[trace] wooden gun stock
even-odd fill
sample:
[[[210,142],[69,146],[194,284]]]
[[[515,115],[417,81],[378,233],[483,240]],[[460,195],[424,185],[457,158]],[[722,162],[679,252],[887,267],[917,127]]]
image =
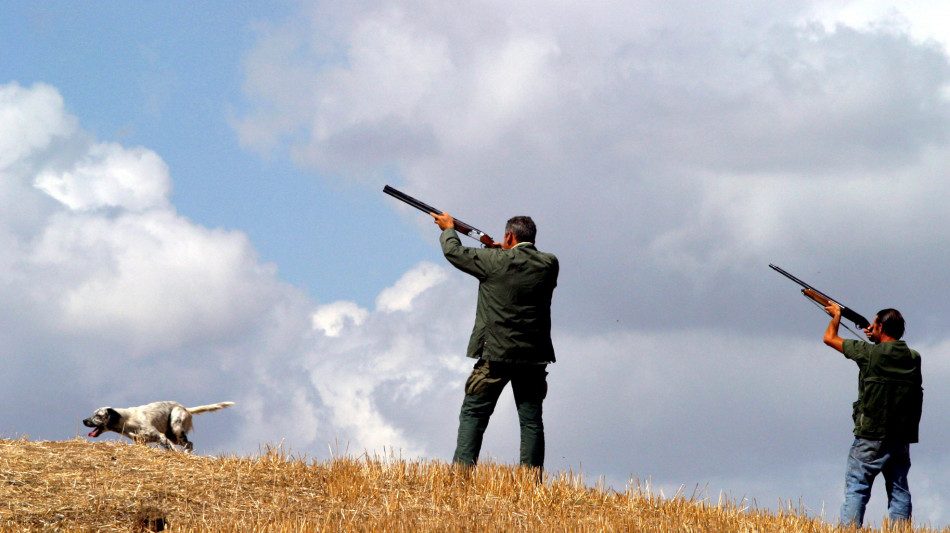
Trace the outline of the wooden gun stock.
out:
[[[830,302],[834,302],[841,307],[841,316],[846,319],[854,323],[856,327],[863,330],[870,326],[870,322],[864,317],[853,310],[841,304],[829,296],[780,268],[772,264],[768,266],[803,287],[802,294],[823,307],[827,307]]]
[[[827,297],[818,291],[811,289],[803,289],[802,294],[813,300],[823,307],[827,307],[832,302],[836,303],[841,309],[841,316],[846,319],[854,323],[857,328],[866,329],[870,324],[866,318],[847,307]]]

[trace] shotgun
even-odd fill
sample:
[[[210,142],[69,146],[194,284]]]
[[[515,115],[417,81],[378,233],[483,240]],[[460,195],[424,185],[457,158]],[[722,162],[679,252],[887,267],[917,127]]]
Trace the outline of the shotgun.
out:
[[[396,189],[386,185],[383,190],[383,192],[420,210],[428,214],[429,213],[441,214],[443,211],[422,202]],[[497,247],[495,241],[485,233],[472,226],[457,219],[454,219],[455,226],[458,231],[482,243],[484,247],[488,248]]]
[[[853,310],[843,305],[829,296],[777,266],[769,263],[769,267],[783,275],[803,287],[802,294],[822,307],[827,307],[832,301],[841,307],[841,317],[847,319],[855,324],[857,328],[863,330],[870,326],[870,322],[864,317]]]

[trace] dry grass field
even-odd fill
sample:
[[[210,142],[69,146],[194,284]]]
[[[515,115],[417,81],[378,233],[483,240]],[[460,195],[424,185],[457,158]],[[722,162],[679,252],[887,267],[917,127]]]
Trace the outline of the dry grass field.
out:
[[[529,470],[490,463],[464,473],[443,462],[412,462],[395,459],[341,458],[320,462],[291,457],[278,449],[269,449],[254,457],[201,457],[123,442],[0,440],[0,531],[122,531],[151,530],[224,532],[371,531],[402,532],[437,531],[550,532],[554,531],[695,532],[848,532],[790,509],[774,513],[739,507],[735,504],[687,497],[662,498],[638,486],[621,493],[588,486],[582,479],[569,473],[546,473],[541,483]],[[889,528],[884,531],[911,531],[911,527]]]

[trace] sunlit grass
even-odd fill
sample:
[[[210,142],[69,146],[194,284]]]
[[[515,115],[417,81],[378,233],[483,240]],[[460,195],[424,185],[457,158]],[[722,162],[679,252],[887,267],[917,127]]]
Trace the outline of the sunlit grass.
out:
[[[539,481],[536,471],[510,466],[486,463],[468,472],[439,461],[408,461],[397,458],[339,457],[322,463],[290,455],[280,448],[267,448],[255,457],[201,457],[123,442],[89,442],[82,440],[39,442],[0,439],[0,531],[128,531],[139,524],[164,525],[168,531],[246,532],[349,531],[547,531],[751,532],[825,532],[854,531],[839,528],[791,507],[775,511],[760,510],[731,502],[681,494],[665,497],[634,481],[623,493],[593,486],[571,472],[545,473]],[[932,531],[885,525],[883,531]]]

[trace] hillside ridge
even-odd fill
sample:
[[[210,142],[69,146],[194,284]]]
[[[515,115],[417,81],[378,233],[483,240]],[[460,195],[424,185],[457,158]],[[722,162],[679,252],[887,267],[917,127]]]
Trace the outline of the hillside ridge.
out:
[[[538,531],[763,532],[820,532],[847,531],[791,508],[773,512],[746,508],[730,503],[680,497],[664,498],[638,486],[619,492],[588,486],[573,473],[545,473],[540,483],[534,471],[514,466],[483,464],[472,470],[461,470],[441,461],[407,461],[393,458],[339,457],[321,462],[290,456],[280,448],[266,448],[255,457],[202,457],[123,441],[89,442],[83,439],[35,442],[23,439],[0,439],[0,531],[114,531],[145,530],[233,532],[242,531]],[[906,527],[884,528],[888,531],[931,531]]]

